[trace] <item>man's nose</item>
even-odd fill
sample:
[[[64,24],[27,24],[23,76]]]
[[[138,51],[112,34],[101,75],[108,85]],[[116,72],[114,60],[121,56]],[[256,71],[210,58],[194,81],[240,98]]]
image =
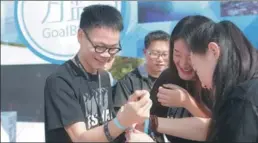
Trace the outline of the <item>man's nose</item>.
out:
[[[160,54],[157,58],[158,61],[162,61],[163,59],[161,55]]]

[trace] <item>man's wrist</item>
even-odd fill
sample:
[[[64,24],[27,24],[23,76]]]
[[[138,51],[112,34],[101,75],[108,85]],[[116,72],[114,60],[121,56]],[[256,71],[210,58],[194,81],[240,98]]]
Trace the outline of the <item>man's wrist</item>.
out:
[[[117,125],[115,126],[122,130],[126,130],[128,128],[126,126],[122,125],[120,121],[119,121],[117,117],[116,116],[113,120],[115,125]]]
[[[127,120],[123,118],[124,117],[120,115],[122,114],[118,115],[114,118],[114,122],[115,124],[119,123],[120,125],[121,126],[123,127],[121,128],[128,128],[130,126],[127,122]],[[115,122],[115,120],[116,120],[116,121]],[[116,126],[117,126],[117,125],[116,124]],[[118,126],[119,126],[119,125],[118,124]]]
[[[106,122],[104,125],[104,133],[108,141],[109,142],[111,142],[115,139],[111,136],[109,128],[109,124],[108,123],[110,122]]]

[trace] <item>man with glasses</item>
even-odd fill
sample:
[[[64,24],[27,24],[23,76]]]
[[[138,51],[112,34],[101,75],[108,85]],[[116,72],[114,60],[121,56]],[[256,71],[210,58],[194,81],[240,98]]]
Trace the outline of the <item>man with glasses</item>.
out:
[[[69,60],[62,65],[52,74],[47,78],[44,91],[45,101],[45,124],[46,142],[109,142],[113,141],[129,127],[136,122],[142,122],[149,117],[149,111],[152,104],[147,91],[138,91],[134,92],[130,99],[131,102],[125,105],[123,109],[116,116],[113,109],[112,96],[112,88],[109,74],[105,70],[106,63],[112,62],[115,55],[121,50],[120,40],[120,33],[123,28],[123,21],[120,12],[113,7],[105,5],[90,5],[92,6],[85,7],[81,15],[80,26],[77,34],[77,38],[80,45],[80,48],[78,53],[73,59]],[[135,100],[139,98],[141,100]]]
[[[170,38],[169,34],[163,31],[159,30],[151,32],[145,36],[144,44],[145,44],[144,52],[145,58],[145,64],[141,65],[126,75],[121,79],[118,81],[114,91],[115,91],[114,98],[114,104],[115,110],[119,111],[119,108],[125,104],[129,98],[130,95],[136,90],[142,89],[150,91],[156,79],[157,79],[164,69],[166,69],[168,65],[169,51],[169,38]]]

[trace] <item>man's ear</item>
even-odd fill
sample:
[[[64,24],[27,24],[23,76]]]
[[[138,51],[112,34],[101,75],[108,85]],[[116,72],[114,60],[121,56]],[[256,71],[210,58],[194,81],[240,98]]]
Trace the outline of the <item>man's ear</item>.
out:
[[[219,45],[218,44],[214,42],[210,42],[208,45],[208,51],[211,55],[215,57],[215,59],[219,59],[220,55],[220,50],[221,50]]]
[[[83,36],[83,33],[82,29],[79,29],[77,33],[77,39],[80,44],[81,44]]]

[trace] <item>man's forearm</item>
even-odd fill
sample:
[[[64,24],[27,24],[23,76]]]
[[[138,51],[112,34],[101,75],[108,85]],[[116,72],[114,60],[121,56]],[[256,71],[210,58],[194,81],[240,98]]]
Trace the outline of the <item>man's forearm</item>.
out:
[[[174,136],[187,139],[199,141],[205,141],[207,136],[208,128],[210,121],[210,119],[208,118],[190,117],[188,118],[173,119],[165,118],[158,118],[158,125],[157,130],[158,132]]]
[[[82,142],[108,142],[108,138],[107,140],[105,133],[104,132],[104,125],[102,125],[84,132],[81,136],[80,134],[79,141]],[[124,132],[124,131],[119,128],[115,125],[113,120],[108,123],[108,127],[110,134],[113,138],[114,139],[120,135],[120,134]]]

